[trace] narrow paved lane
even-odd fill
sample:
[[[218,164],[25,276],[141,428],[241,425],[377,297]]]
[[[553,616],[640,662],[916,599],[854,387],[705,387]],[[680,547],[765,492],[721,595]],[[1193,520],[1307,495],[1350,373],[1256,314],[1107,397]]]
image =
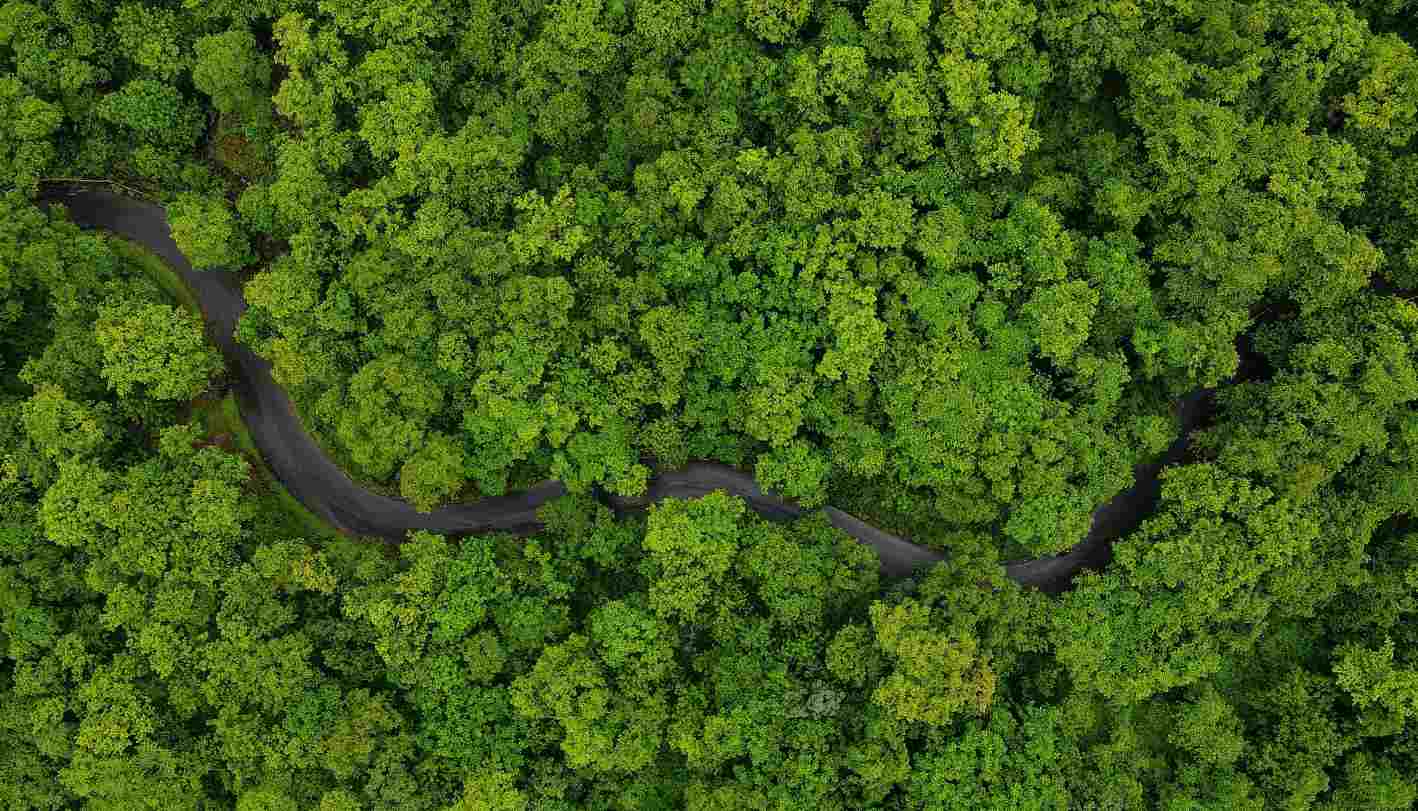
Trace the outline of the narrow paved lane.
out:
[[[348,533],[400,540],[413,528],[455,535],[497,530],[528,534],[540,526],[535,513],[540,505],[567,492],[560,482],[546,481],[523,493],[446,506],[425,515],[401,500],[370,492],[354,483],[304,431],[287,394],[272,378],[270,364],[234,340],[234,330],[246,306],[237,278],[226,272],[195,272],[173,242],[163,208],[97,188],[57,187],[45,191],[44,200],[64,203],[76,225],[107,230],[147,247],[177,269],[195,292],[204,311],[209,335],[228,360],[242,414],[264,459],[287,489],[313,512]],[[1137,484],[1097,510],[1087,539],[1065,555],[1008,564],[1006,573],[1017,582],[1054,591],[1064,588],[1081,567],[1100,568],[1111,557],[1111,541],[1135,526],[1155,507],[1160,467],[1183,457],[1190,432],[1200,421],[1206,392],[1195,392],[1177,404],[1185,432],[1158,463],[1136,468]],[[648,495],[639,499],[611,499],[619,509],[633,509],[665,497],[690,498],[721,489],[743,498],[757,512],[769,518],[790,518],[803,512],[797,505],[764,493],[749,476],[723,465],[696,461],[682,470],[660,473],[652,481]],[[944,555],[882,531],[830,506],[826,510],[831,523],[878,551],[884,575],[895,578],[909,574],[917,567],[941,560]]]

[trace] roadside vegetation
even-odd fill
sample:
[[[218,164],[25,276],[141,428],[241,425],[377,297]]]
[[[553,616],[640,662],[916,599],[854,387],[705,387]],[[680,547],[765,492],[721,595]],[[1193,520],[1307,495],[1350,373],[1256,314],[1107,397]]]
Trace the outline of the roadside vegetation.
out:
[[[260,531],[273,537],[300,537],[319,543],[334,542],[343,537],[339,531],[315,515],[290,494],[265,463],[242,417],[235,395],[227,394],[219,399],[199,399],[192,404],[192,416],[204,429],[203,441],[230,451],[238,452],[250,466],[255,484],[248,496],[259,500],[255,517],[267,521]]]
[[[0,0],[0,754],[0,807],[7,809],[635,810],[1084,809],[1400,811],[1418,799],[1418,131],[1418,6],[1411,0],[583,0],[210,0],[203,3]],[[309,429],[353,476],[426,509],[555,477],[572,493],[546,506],[540,534],[453,539],[416,531],[397,547],[340,537],[291,497],[261,461],[182,279],[142,249],[80,230],[36,200],[50,181],[112,180],[162,201],[181,251],[204,273],[240,273],[249,307],[237,335],[271,364]],[[641,496],[655,470],[703,459],[734,465],[809,508],[828,504],[950,552],[946,562],[899,583],[881,580],[874,555],[813,513],[792,524],[769,524],[721,493],[616,519],[595,495]],[[1179,436],[1173,402],[1204,387],[1216,403],[1184,459],[1165,470],[1158,508],[1061,597],[1018,587],[999,562],[1066,551],[1087,534],[1093,514]]]

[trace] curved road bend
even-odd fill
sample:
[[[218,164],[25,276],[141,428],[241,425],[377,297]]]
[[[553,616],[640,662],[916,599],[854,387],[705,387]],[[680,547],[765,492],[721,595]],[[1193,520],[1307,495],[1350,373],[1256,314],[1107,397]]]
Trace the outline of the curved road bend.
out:
[[[272,379],[270,363],[236,342],[233,332],[247,306],[235,275],[222,272],[196,272],[172,240],[164,210],[159,206],[95,188],[51,187],[41,199],[64,203],[73,222],[84,227],[105,229],[147,247],[177,269],[196,294],[206,318],[207,332],[235,371],[235,394],[258,449],[288,491],[313,512],[345,532],[402,541],[408,530],[421,529],[452,535],[498,530],[527,534],[541,528],[535,512],[541,504],[568,492],[559,481],[545,481],[524,492],[440,508],[430,513],[419,513],[408,502],[366,491],[351,480],[303,429],[286,392]],[[1135,468],[1136,485],[1096,510],[1087,539],[1063,555],[1009,563],[1005,571],[1015,581],[1050,591],[1063,590],[1079,568],[1101,568],[1111,558],[1111,541],[1137,525],[1154,508],[1160,488],[1157,476],[1162,466],[1182,458],[1190,433],[1204,415],[1205,390],[1184,397],[1176,407],[1185,431],[1158,462]],[[617,509],[633,509],[665,497],[690,498],[721,489],[743,498],[756,512],[769,518],[788,519],[803,512],[796,504],[763,492],[750,476],[721,464],[695,462],[681,470],[656,474],[646,497],[610,500]],[[897,578],[944,558],[944,554],[912,543],[868,525],[847,513],[827,506],[830,522],[878,551],[884,575]]]

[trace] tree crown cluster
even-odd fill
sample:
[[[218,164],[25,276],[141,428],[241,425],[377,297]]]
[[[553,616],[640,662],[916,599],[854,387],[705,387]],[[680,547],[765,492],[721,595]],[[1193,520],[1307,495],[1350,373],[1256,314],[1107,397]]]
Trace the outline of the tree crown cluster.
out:
[[[1418,795],[1418,305],[1418,8],[1412,0],[305,0],[0,1],[0,401],[0,806],[17,809],[462,810],[842,809],[1409,809]],[[270,362],[309,428],[353,475],[427,509],[558,479],[569,486],[533,537],[412,535],[395,549],[307,532],[253,454],[222,446],[203,416],[224,392],[223,360],[150,260],[33,202],[46,180],[107,177],[162,199],[177,243],[195,268],[236,274],[250,305],[236,336]],[[828,503],[950,554],[947,561],[899,584],[880,581],[874,555],[813,513],[791,524],[768,523],[722,492],[618,520],[592,494],[642,495],[654,470],[697,458],[728,462],[809,508]],[[1084,538],[1095,512],[1179,436],[1172,401],[1197,388],[1215,389],[1215,407],[1182,463],[1166,468],[1157,509],[1115,545],[1113,564],[1054,598],[1010,583],[999,561],[1060,552]]]

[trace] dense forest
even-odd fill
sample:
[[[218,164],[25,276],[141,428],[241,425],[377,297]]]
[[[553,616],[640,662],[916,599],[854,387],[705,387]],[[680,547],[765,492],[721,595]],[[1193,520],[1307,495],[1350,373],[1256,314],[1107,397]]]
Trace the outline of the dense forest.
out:
[[[1224,810],[1400,811],[1418,806],[1418,289],[1418,0],[0,0],[0,808],[493,811]],[[244,428],[232,369],[183,277],[138,245],[74,224],[46,188],[94,184],[161,204],[186,260],[245,293],[236,340],[268,361],[305,428],[359,485],[429,510],[562,481],[536,532],[363,539],[322,523],[283,488]],[[1181,460],[1164,468],[1159,502],[1063,595],[1019,585],[1000,564],[1075,548],[1096,514],[1184,432],[1173,404],[1201,390],[1209,412]],[[625,511],[657,474],[699,459],[732,465],[806,509],[797,521],[769,521],[723,491]],[[898,580],[816,508],[828,504],[945,554],[945,561]]]

